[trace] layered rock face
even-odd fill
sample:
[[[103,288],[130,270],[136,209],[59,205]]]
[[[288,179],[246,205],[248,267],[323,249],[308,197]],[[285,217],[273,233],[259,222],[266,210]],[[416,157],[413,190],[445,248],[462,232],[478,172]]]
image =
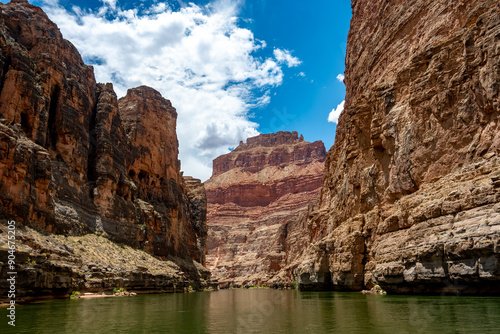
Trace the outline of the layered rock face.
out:
[[[186,189],[188,200],[188,205],[189,220],[191,223],[190,235],[194,234],[195,238],[189,238],[190,250],[190,257],[204,266],[206,265],[206,253],[207,229],[208,231],[207,222],[207,198],[204,186],[200,179],[192,178],[194,177],[185,176],[183,178]]]
[[[300,212],[305,211],[309,202],[317,196],[321,185],[324,159],[326,154],[324,144],[319,141],[312,143],[307,142],[295,132],[279,132],[275,134],[266,134],[247,139],[247,143],[242,143],[230,153],[215,159],[213,175],[205,184],[208,201],[208,215],[207,266],[223,285],[242,286],[266,285],[289,261],[286,243],[288,225],[295,220]]]
[[[160,257],[177,256],[204,262],[206,232],[205,217],[206,203],[201,182],[191,178],[185,183],[180,170],[177,136],[175,131],[177,114],[171,103],[153,89],[143,86],[129,90],[126,96],[118,100],[111,84],[96,84],[92,67],[85,65],[75,47],[63,38],[56,25],[50,21],[40,8],[30,5],[24,0],[1,5],[0,40],[0,214],[2,219],[15,219],[18,223],[54,233],[68,235],[81,235],[92,232]]]
[[[345,109],[340,117],[334,146],[329,150],[325,165],[326,172],[321,194],[305,223],[308,237],[313,243],[296,264],[295,275],[303,289],[361,289],[377,283],[390,292],[413,293],[441,293],[450,289],[466,293],[500,293],[500,189],[498,183],[500,168],[499,90],[500,74],[500,9],[497,1],[480,0],[464,1],[442,1],[420,0],[404,1],[352,0],[353,15],[348,40],[345,79],[347,90]]]
[[[26,226],[17,226],[16,255],[16,303],[21,303],[35,301],[40,299],[67,298],[70,292],[74,291],[110,294],[115,289],[123,288],[136,293],[183,292],[198,288],[207,289],[217,289],[217,285],[209,280],[210,274],[200,263],[170,256],[165,259],[160,259],[143,251],[109,241],[109,239],[93,234],[82,236],[65,236],[38,232]],[[8,238],[7,226],[0,225],[0,242],[7,244]],[[0,261],[7,263],[9,254],[7,249],[0,248]],[[0,298],[0,306],[4,302],[9,303],[6,292]],[[8,291],[8,286],[0,281],[0,288]],[[193,277],[202,276],[194,283]]]

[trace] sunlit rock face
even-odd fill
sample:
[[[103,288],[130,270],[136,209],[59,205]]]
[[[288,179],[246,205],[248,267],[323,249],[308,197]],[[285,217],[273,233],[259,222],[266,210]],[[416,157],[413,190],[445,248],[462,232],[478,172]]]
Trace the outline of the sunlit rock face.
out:
[[[160,257],[177,256],[204,262],[206,230],[206,201],[201,181],[190,178],[185,182],[180,171],[176,125],[177,114],[171,103],[153,89],[143,86],[129,90],[126,96],[118,100],[111,84],[99,84],[95,81],[93,68],[84,64],[80,55],[74,46],[63,38],[57,27],[39,7],[29,5],[27,1],[14,1],[0,6],[0,215],[2,219],[15,219],[21,224],[60,234],[71,235],[98,233],[116,242],[123,243]]]
[[[212,178],[205,182],[208,201],[208,245],[207,266],[223,285],[248,286],[268,284],[281,269],[285,267],[289,261],[286,241],[289,227],[299,214],[305,212],[308,204],[318,195],[322,180],[323,166],[326,153],[323,142],[308,143],[296,132],[279,132],[275,134],[265,134],[247,139],[246,143],[242,143],[230,153],[214,159],[214,169]]]
[[[378,284],[392,293],[440,293],[455,289],[462,293],[500,293],[500,131],[499,127],[500,37],[500,12],[498,1],[479,0],[465,1],[442,1],[420,0],[404,1],[352,0],[353,15],[348,39],[345,76],[346,90],[345,109],[340,117],[334,145],[327,154],[324,180],[320,196],[303,224],[305,233],[312,244],[305,250],[297,249],[303,255],[294,265],[295,277],[302,289],[360,289]]]

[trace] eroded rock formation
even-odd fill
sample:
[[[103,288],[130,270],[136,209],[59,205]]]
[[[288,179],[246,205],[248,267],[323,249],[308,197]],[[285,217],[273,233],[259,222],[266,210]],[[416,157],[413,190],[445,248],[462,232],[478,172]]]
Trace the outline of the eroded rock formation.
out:
[[[175,131],[177,114],[171,103],[153,89],[143,86],[129,90],[126,96],[118,100],[111,84],[96,84],[92,67],[84,64],[76,48],[63,38],[56,25],[52,23],[41,9],[24,1],[15,1],[0,6],[0,194],[0,215],[2,219],[14,219],[20,224],[59,234],[69,235],[100,234],[115,242],[122,243],[159,257],[176,256],[180,258],[190,258],[204,263],[206,228],[205,222],[206,202],[201,184],[192,179],[185,182],[180,171],[177,136]]]
[[[288,232],[288,227],[318,194],[322,181],[323,163],[326,155],[324,144],[319,141],[312,143],[307,142],[295,132],[279,132],[275,134],[265,134],[247,139],[247,143],[242,143],[230,153],[214,159],[213,177],[205,183],[208,201],[208,245],[207,266],[223,285],[248,286],[265,284],[288,263],[293,254],[289,254],[285,242]]]
[[[347,90],[345,109],[340,117],[334,146],[329,150],[325,165],[326,173],[321,193],[305,224],[308,238],[313,243],[296,264],[295,275],[303,289],[348,289],[357,290],[379,284],[390,292],[441,293],[454,289],[464,293],[500,293],[500,189],[498,183],[500,172],[499,86],[500,78],[500,10],[497,0],[449,1],[416,0],[408,1],[352,0],[353,16],[348,39],[345,78]]]
[[[207,289],[217,289],[217,285],[209,280],[211,274],[200,263],[183,258],[169,256],[164,259],[160,259],[143,251],[112,242],[106,238],[93,233],[82,236],[67,236],[38,232],[26,226],[17,226],[16,273],[16,304],[34,301],[44,298],[67,298],[69,293],[73,291],[111,294],[113,290],[123,288],[131,292],[140,293],[183,292],[198,288]],[[0,225],[0,242],[7,244],[7,226]],[[9,254],[8,249],[0,248],[0,261],[7,263]],[[7,292],[0,297],[0,306],[4,300],[8,303]],[[200,277],[195,282],[192,277]],[[5,289],[3,281],[0,286]]]

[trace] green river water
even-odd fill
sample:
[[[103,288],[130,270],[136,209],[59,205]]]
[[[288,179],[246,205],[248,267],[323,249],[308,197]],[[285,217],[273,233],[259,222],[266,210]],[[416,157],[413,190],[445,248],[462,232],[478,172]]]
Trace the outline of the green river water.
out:
[[[248,289],[235,289],[212,292],[202,292],[178,294],[148,295],[114,298],[54,301],[16,307],[16,330],[7,325],[6,309],[0,309],[1,314],[0,333],[223,333],[395,333],[500,333],[500,297],[416,296],[382,296],[335,292],[301,292],[293,290]]]

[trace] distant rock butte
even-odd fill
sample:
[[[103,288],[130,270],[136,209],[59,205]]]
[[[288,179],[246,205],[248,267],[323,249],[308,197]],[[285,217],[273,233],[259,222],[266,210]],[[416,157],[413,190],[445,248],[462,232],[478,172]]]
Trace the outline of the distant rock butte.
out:
[[[239,146],[233,150],[239,154],[227,154],[216,158],[213,162],[213,178],[234,168],[243,168],[251,173],[255,173],[266,167],[273,166],[285,166],[293,163],[297,165],[307,164],[315,160],[324,159],[324,147],[323,143],[319,141],[312,143],[304,142],[303,136],[298,137],[298,132],[279,132],[276,134],[264,134],[254,137],[248,138],[246,143],[240,142]],[[282,145],[287,145],[284,150]]]
[[[78,236],[93,232],[102,235],[115,242],[122,243],[160,257],[176,256],[205,263],[206,199],[201,182],[193,178],[184,179],[180,170],[176,129],[177,114],[171,103],[153,89],[143,86],[129,90],[126,96],[118,100],[111,84],[96,84],[92,67],[84,64],[76,48],[62,36],[57,27],[40,8],[23,1],[13,1],[0,7],[0,219],[15,219],[18,223],[58,234]],[[208,270],[197,272],[198,277],[185,277],[186,280],[208,278]],[[43,283],[37,287],[43,292]]]
[[[305,218],[289,229],[296,231],[296,237],[287,239],[286,243],[297,258],[279,275],[281,284],[296,279],[301,289],[360,290],[378,284],[390,293],[483,294],[500,293],[500,85],[500,8],[496,0],[439,1],[427,0],[397,1],[369,0],[352,0],[353,14],[348,38],[345,76],[346,98],[345,109],[340,116],[334,145],[328,153],[325,165],[325,177],[320,195]]]
[[[279,132],[275,134],[265,134],[247,139],[246,143],[241,142],[233,151],[214,160],[214,169],[212,178],[205,182],[208,202],[208,211],[207,266],[223,285],[239,286],[264,284],[287,263],[287,255],[285,244],[288,224],[297,217],[318,194],[322,180],[324,160],[326,155],[324,144],[319,141],[312,143],[307,142],[296,132]]]

